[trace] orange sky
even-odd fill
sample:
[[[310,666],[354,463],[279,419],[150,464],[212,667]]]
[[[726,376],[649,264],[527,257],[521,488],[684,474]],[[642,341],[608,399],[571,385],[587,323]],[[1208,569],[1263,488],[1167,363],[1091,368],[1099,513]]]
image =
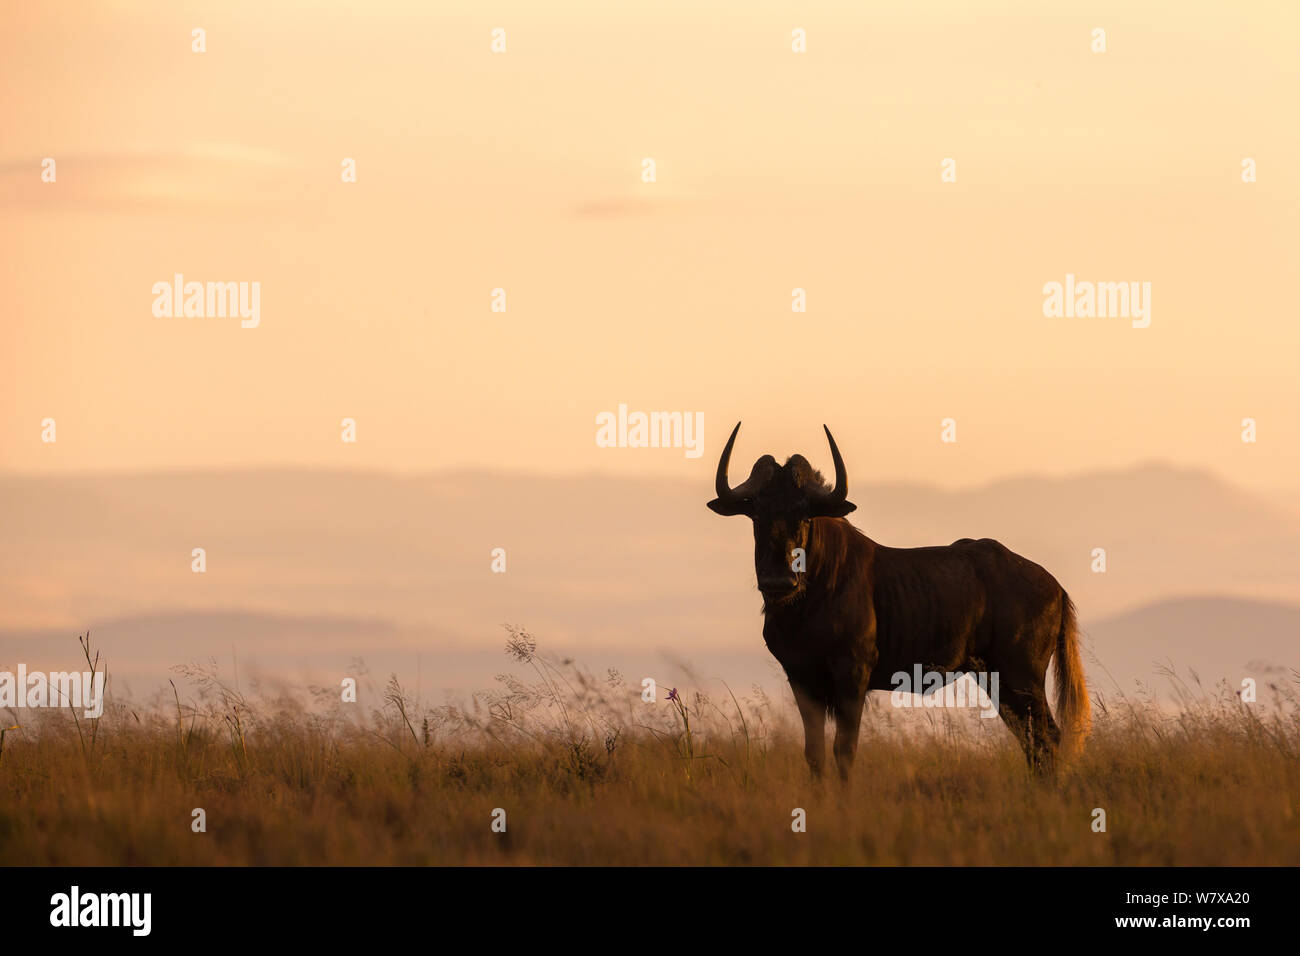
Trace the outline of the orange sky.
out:
[[[1002,3],[976,16],[968,3],[908,4],[884,14],[858,3],[506,2],[447,11],[428,3],[169,3],[6,5],[0,37],[0,470],[115,470],[280,464],[413,470],[471,467],[709,475],[730,425],[745,418],[737,459],[801,450],[824,463],[820,423],[830,423],[855,474],[960,485],[1025,471],[1059,473],[1159,459],[1208,468],[1246,486],[1295,489],[1300,460],[1295,375],[1300,134],[1290,116],[1300,96],[1295,3],[1052,3]],[[618,407],[704,412],[706,455],[596,447],[595,416]],[[261,282],[261,325],[242,330],[237,319],[154,317],[152,286],[179,271],[189,279]],[[1152,283],[1151,327],[1113,318],[1044,318],[1042,286],[1065,278]],[[1259,420],[1259,443],[1240,442],[1243,417]],[[341,418],[357,419],[358,443],[340,442]],[[792,288],[807,289],[808,314],[790,312]],[[957,420],[957,444],[938,441],[943,417]],[[506,28],[507,53],[490,53],[491,28]],[[1259,182],[1241,183],[1242,157],[1257,160]],[[358,183],[340,182],[342,158],[356,158]],[[57,160],[57,183],[40,182],[42,157]],[[793,28],[807,29],[808,53],[790,52]],[[206,29],[208,53],[190,52],[194,26]],[[507,289],[507,313],[489,311],[494,287]],[[1092,28],[1106,29],[1108,52],[1090,52]],[[643,157],[657,161],[658,182],[640,182]],[[41,443],[43,418],[57,420],[58,442]],[[939,181],[943,158],[956,159],[957,182]]]

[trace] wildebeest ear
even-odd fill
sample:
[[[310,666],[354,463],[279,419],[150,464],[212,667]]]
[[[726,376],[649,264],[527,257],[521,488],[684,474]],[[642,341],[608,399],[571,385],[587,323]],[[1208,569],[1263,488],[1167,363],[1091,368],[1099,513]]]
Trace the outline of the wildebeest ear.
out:
[[[825,517],[840,518],[856,510],[857,506],[849,501],[825,501],[812,503],[812,517]]]
[[[722,516],[729,516],[742,515],[752,518],[752,502],[747,499],[731,502],[727,502],[720,498],[716,498],[706,503],[709,509]]]

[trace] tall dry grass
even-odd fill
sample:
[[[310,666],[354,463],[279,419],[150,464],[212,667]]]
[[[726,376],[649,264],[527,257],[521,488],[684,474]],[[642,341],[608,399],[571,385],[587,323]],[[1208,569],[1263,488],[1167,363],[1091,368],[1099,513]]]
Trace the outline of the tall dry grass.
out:
[[[88,722],[65,711],[10,710],[0,744],[0,864],[956,864],[1294,864],[1300,861],[1300,713],[1292,673],[1276,685],[1272,707],[1245,706],[1226,686],[1207,689],[1169,672],[1178,710],[1163,708],[1151,694],[1111,694],[1097,700],[1094,731],[1083,754],[1058,781],[1035,780],[1002,723],[936,709],[892,710],[883,694],[871,703],[851,787],[809,781],[791,707],[754,690],[712,696],[661,686],[656,703],[642,702],[639,687],[612,671],[598,678],[574,662],[541,653],[528,633],[511,628],[507,650],[513,663],[493,689],[458,705],[427,706],[409,695],[395,676],[380,687],[362,673],[361,703],[343,703],[335,686],[300,693],[254,685],[245,690],[210,663],[181,667],[168,695],[141,705],[111,697],[102,718]],[[795,808],[806,811],[807,832],[791,831]],[[1093,832],[1094,807],[1106,811],[1107,832]],[[206,812],[206,833],[192,831],[193,809]],[[497,807],[506,811],[506,832],[490,828]]]

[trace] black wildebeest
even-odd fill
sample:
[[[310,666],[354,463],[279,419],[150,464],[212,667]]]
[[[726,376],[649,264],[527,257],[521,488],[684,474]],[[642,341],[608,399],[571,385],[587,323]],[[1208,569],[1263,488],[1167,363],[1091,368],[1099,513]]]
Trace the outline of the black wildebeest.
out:
[[[1077,751],[1088,731],[1090,708],[1079,654],[1074,603],[1048,571],[990,539],[963,539],[946,546],[902,549],[878,545],[843,518],[857,507],[847,500],[846,468],[831,433],[825,428],[835,468],[834,488],[798,453],[781,465],[769,454],[757,460],[746,482],[732,489],[726,476],[739,422],[722,452],[716,475],[716,495],[707,507],[722,516],[744,515],[754,522],[756,580],[764,599],[764,640],[789,679],[804,726],[806,759],[813,774],[820,777],[825,761],[825,724],[828,713],[836,719],[834,754],[841,777],[847,779],[856,751],[863,708],[868,690],[893,690],[892,674],[921,668],[942,673],[981,671],[999,675],[998,711],[1021,743],[1032,771],[1051,770],[1059,756]],[[1054,653],[1057,725],[1049,709],[1045,687],[1046,668]],[[802,571],[797,554],[803,548]]]

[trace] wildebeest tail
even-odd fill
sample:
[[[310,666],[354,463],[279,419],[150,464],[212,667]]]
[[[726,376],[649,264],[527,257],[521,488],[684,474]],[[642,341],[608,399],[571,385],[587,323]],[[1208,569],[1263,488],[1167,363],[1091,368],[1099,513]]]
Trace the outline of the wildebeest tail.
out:
[[[1067,758],[1080,752],[1091,727],[1091,709],[1080,655],[1075,606],[1063,589],[1061,621],[1057,639],[1055,667],[1056,718],[1061,730],[1061,756]]]

